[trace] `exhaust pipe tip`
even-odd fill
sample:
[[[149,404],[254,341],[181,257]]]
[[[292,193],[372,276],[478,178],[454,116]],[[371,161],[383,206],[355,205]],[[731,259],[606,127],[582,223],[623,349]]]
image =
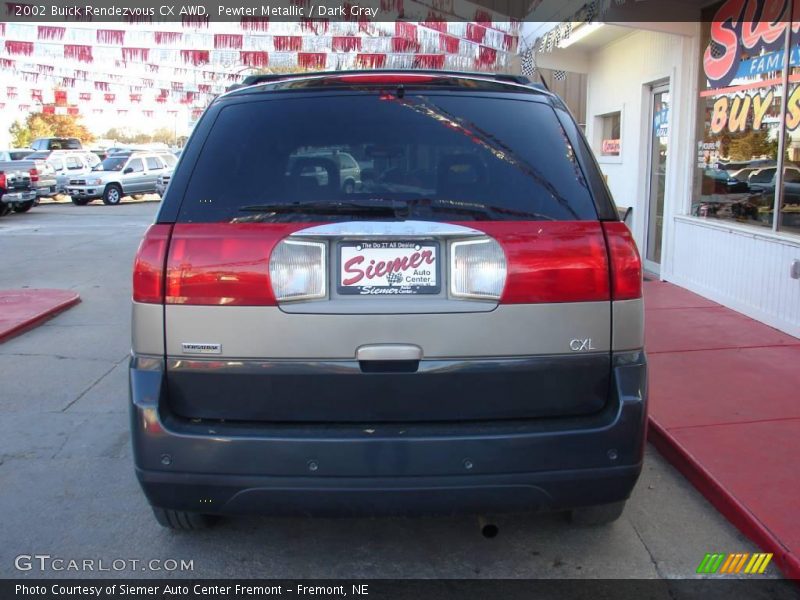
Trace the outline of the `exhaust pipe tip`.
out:
[[[478,521],[482,536],[486,539],[494,539],[499,533],[499,529],[497,525],[493,523],[489,522],[483,517],[479,517]]]

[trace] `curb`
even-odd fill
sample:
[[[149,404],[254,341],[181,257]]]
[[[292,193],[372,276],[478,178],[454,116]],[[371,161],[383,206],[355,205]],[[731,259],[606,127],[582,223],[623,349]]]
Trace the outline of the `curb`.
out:
[[[69,308],[77,304],[81,301],[80,295],[71,291],[70,296],[47,308],[47,309],[32,315],[18,322],[12,324],[7,328],[0,328],[0,344],[43,323]],[[62,290],[24,290],[32,292],[40,291],[44,292],[53,291],[57,291],[62,292]],[[0,298],[3,294],[0,290]]]
[[[774,554],[774,562],[788,579],[800,580],[800,559],[782,544],[779,538],[709,472],[706,468],[663,427],[650,416],[649,421],[648,439],[664,458],[669,462],[724,516],[747,537],[763,550]]]

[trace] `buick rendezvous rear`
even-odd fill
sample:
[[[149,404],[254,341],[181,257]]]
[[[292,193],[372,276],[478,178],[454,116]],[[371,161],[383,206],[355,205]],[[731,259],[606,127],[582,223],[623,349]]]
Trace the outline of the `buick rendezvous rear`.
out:
[[[200,120],[171,179],[155,224],[148,230],[135,261],[133,283],[133,353],[130,370],[131,422],[137,475],[160,523],[175,528],[204,526],[210,514],[370,514],[568,510],[585,521],[609,521],[618,516],[640,473],[645,436],[646,388],[640,260],[630,234],[620,220],[584,138],[559,98],[521,78],[450,73],[379,71],[265,78],[217,98]],[[342,186],[339,152],[358,162],[360,186]]]

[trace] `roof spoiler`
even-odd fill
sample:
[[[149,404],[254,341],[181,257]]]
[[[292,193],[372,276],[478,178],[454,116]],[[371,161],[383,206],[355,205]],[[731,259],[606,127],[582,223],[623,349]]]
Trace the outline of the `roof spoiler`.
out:
[[[468,72],[456,71],[430,70],[377,69],[363,69],[361,70],[323,71],[315,72],[304,72],[281,74],[260,74],[247,76],[241,83],[229,86],[226,91],[230,91],[241,88],[266,83],[311,77],[329,75],[333,76],[395,73],[401,71],[455,77],[480,77],[497,81],[523,85],[542,90],[547,91],[547,87],[541,83],[531,81],[527,76],[502,73]]]

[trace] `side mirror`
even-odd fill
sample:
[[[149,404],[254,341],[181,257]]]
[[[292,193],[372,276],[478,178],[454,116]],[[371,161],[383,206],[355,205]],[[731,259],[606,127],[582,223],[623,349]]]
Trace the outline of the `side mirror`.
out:
[[[123,174],[126,174],[133,173],[133,169],[132,167],[128,167],[124,169]]]

